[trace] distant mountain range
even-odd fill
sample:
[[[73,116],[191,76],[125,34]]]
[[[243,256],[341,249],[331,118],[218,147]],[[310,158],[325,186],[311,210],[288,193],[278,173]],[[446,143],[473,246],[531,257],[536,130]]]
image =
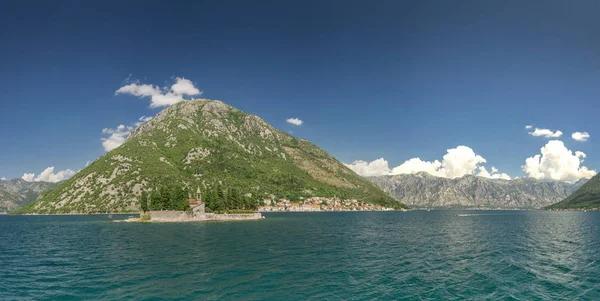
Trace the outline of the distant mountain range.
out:
[[[592,178],[566,198],[560,202],[547,207],[546,209],[600,209],[600,173]]]
[[[542,208],[556,203],[566,198],[584,184],[588,179],[582,179],[575,183],[571,183],[556,181],[541,181],[530,178],[521,178],[512,180],[492,179],[470,175],[452,179],[433,176],[424,172],[414,174],[407,174],[372,177],[366,178],[396,199],[413,208],[458,208],[499,209],[527,209]]]
[[[39,182],[28,182],[21,179],[13,179],[9,180],[0,180],[0,213],[14,211],[35,201],[39,196],[41,194],[57,186],[57,183]]]

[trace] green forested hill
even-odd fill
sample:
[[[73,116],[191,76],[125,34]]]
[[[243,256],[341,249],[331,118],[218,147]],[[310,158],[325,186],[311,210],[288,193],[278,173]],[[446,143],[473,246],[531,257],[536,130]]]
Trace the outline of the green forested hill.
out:
[[[565,199],[557,203],[546,208],[547,209],[600,209],[600,175],[596,175],[593,177],[582,186],[570,195]]]
[[[35,203],[22,209],[20,213],[120,212],[138,210],[141,192],[154,190],[163,185],[178,186],[194,190],[198,187],[210,190],[218,185],[225,188],[233,187],[246,197],[255,199],[276,198],[284,197],[294,201],[311,196],[350,198],[400,208],[405,206],[388,196],[373,184],[359,176],[324,151],[306,140],[298,139],[277,130],[258,117],[245,113],[219,101],[197,100],[181,102],[164,110],[151,120],[136,128],[125,143],[97,160],[57,188],[45,194]]]

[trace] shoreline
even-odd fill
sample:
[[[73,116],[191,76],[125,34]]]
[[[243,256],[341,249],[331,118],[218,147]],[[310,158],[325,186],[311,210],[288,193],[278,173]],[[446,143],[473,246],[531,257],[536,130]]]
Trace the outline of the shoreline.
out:
[[[148,223],[175,223],[198,222],[225,221],[238,221],[261,220],[266,218],[259,212],[248,213],[230,214],[203,213],[180,211],[149,211],[147,212],[140,212],[138,218],[130,218],[122,220],[113,220],[113,222],[125,222]]]
[[[600,208],[587,208],[555,209],[533,208],[412,208],[408,209],[388,210],[259,210],[258,213],[307,213],[346,212],[396,212],[419,211],[555,211],[553,212],[562,211],[579,211],[583,212],[600,211]],[[124,212],[106,213],[58,213],[54,214],[50,213],[38,213],[14,214],[9,212],[7,213],[0,213],[0,216],[86,216],[117,215],[121,216],[128,215],[139,215],[139,212],[123,213]]]

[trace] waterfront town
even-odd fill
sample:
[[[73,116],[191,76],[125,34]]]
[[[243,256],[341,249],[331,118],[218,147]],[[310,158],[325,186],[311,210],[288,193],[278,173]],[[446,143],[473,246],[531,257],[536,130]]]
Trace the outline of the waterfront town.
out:
[[[287,199],[271,200],[265,200],[264,205],[258,208],[258,212],[307,212],[330,211],[393,211],[394,209],[359,201],[354,199],[348,200],[342,200],[336,197],[331,198],[321,197],[311,197],[299,202],[293,202]]]

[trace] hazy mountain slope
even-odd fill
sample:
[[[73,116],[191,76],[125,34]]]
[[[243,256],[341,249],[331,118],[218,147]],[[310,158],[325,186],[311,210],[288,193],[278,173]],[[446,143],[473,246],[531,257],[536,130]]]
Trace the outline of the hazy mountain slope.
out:
[[[294,200],[310,196],[337,196],[343,198],[352,198],[401,208],[403,205],[387,195],[373,184],[353,172],[334,158],[306,140],[298,139],[277,130],[258,117],[245,113],[219,101],[197,100],[181,102],[162,111],[156,117],[137,128],[123,145],[100,158],[74,176],[21,212],[55,213],[74,212],[120,212],[138,209],[138,198],[143,190],[151,190],[162,184],[170,183],[190,187],[213,187],[219,182],[226,186],[235,187],[253,198],[285,197]]]
[[[56,183],[40,182],[28,182],[21,179],[13,179],[11,180],[0,180],[0,212],[10,212],[16,210],[33,202],[39,197],[39,195],[55,187]]]
[[[574,184],[554,181],[545,182],[527,178],[511,180],[491,179],[469,175],[453,179],[437,177],[424,173],[412,174],[406,174],[389,176],[369,177],[368,179],[388,193],[409,206],[419,208],[541,208],[564,198],[583,184],[584,180]]]
[[[567,197],[563,200],[559,202],[546,208],[549,209],[596,209],[600,208],[600,175],[596,175]]]

